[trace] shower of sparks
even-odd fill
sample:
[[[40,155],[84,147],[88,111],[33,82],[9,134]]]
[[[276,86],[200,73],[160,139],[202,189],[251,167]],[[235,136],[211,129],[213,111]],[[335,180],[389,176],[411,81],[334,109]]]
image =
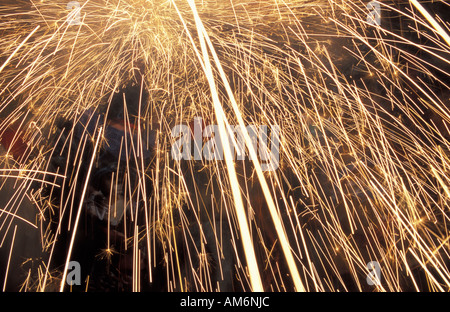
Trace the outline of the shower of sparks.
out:
[[[450,109],[450,23],[430,9],[437,4],[449,12],[449,1],[381,1],[381,26],[368,19],[368,1],[324,0],[83,0],[67,6],[70,1],[30,0],[7,0],[0,3],[0,150],[0,272],[4,290],[41,291],[74,290],[66,284],[69,261],[80,260],[83,276],[81,291],[115,290],[136,291],[450,291],[449,229]],[[218,124],[226,158],[222,161],[171,159],[172,127],[191,124],[199,116],[206,125]],[[242,132],[248,150],[246,161],[232,157],[234,143],[223,138],[231,125],[276,125],[281,129],[280,160],[277,170],[264,172],[248,132]],[[116,166],[109,174],[108,210],[102,223],[89,214],[86,201],[93,192],[91,175],[102,163],[101,151],[110,145],[107,129],[111,125],[137,136],[137,141],[122,137]],[[367,264],[373,261],[380,263],[381,279],[378,285],[369,285],[365,278],[371,274]],[[86,123],[81,137],[76,136],[87,113],[94,130],[91,134]],[[119,120],[113,112],[118,97],[123,113]],[[150,164],[143,157],[147,150],[153,151]],[[127,207],[122,217],[120,205]]]

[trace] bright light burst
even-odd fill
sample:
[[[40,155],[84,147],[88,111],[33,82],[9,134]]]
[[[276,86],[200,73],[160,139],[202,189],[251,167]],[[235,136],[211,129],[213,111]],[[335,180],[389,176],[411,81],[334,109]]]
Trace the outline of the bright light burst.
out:
[[[4,289],[35,291],[74,290],[65,282],[70,260],[80,261],[83,273],[81,290],[221,291],[225,290],[306,291],[449,291],[449,174],[450,163],[449,128],[450,24],[444,20],[450,9],[448,1],[380,1],[381,25],[376,22],[365,1],[327,0],[258,1],[232,0],[96,0],[74,1],[18,0],[0,3],[0,80],[2,152],[0,221],[1,271]],[[280,165],[277,170],[263,172],[249,135],[244,134],[251,160],[228,161],[174,161],[171,156],[173,126],[192,123],[199,116],[206,124],[218,124],[222,135],[230,125],[276,125],[281,128]],[[113,169],[101,179],[94,178],[106,159],[102,151],[114,145],[107,133],[110,128],[133,134],[121,138]],[[92,214],[99,190],[92,186],[98,182],[104,189],[105,215]],[[374,286],[367,282],[371,260],[380,263],[381,283]],[[233,152],[224,140],[225,154]]]

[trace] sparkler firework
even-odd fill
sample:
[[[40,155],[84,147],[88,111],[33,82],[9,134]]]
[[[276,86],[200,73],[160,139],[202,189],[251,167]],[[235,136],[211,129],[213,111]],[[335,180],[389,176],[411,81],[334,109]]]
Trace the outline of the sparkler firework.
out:
[[[0,231],[0,275],[4,290],[41,291],[449,291],[450,287],[449,230],[450,140],[449,129],[450,33],[448,1],[423,1],[271,0],[263,1],[229,0],[93,0],[77,1],[21,0],[0,3],[0,130],[1,150]],[[272,125],[280,130],[278,143],[267,133],[267,144],[278,147],[279,164],[276,170],[265,170],[260,154],[262,144],[254,144],[248,126]],[[171,130],[180,125],[204,135],[192,139],[190,159],[173,159],[171,151],[177,139]],[[203,131],[210,125],[216,125],[215,141],[223,147],[223,158],[212,160],[193,157],[208,135]],[[247,157],[236,157],[237,142],[231,138],[232,124],[240,127]],[[81,265],[81,285],[69,284],[67,278],[74,260]]]

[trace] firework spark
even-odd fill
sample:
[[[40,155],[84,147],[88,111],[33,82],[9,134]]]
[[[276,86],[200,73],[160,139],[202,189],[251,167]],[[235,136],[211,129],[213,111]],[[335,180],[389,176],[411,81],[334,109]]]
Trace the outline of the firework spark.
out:
[[[43,1],[3,1],[0,7],[0,119],[1,159],[0,254],[4,290],[51,291],[63,290],[99,291],[260,291],[446,291],[450,290],[448,213],[450,156],[449,127],[450,24],[444,18],[450,9],[448,1],[342,1],[320,0],[265,1],[123,0]],[[224,160],[175,160],[170,153],[177,139],[172,130],[181,124],[204,135],[183,154],[203,153],[212,141],[224,148]],[[275,146],[270,135],[255,145],[249,125],[277,126],[281,131],[278,169],[263,172],[265,145]],[[70,261],[79,261],[82,269],[81,285],[66,286]],[[242,146],[237,138],[227,140],[235,125],[242,130]],[[374,281],[371,263],[379,263],[381,278]],[[213,139],[205,130],[216,124],[218,131]]]

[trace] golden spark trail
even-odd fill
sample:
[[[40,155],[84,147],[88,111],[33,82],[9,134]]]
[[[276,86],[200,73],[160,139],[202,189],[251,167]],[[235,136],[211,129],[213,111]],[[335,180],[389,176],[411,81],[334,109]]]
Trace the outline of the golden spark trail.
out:
[[[10,265],[10,261],[12,256],[12,252],[14,245],[16,233],[17,228],[17,224],[14,228],[14,230],[11,245],[8,260],[6,268],[6,270],[3,287],[3,292],[5,291],[7,280]]]
[[[68,251],[66,263],[64,269],[60,286],[60,291],[61,293],[64,289],[66,282],[67,273],[69,264],[74,243],[77,231],[78,225],[82,210],[83,206],[84,197],[88,186],[89,179],[90,178],[86,178],[83,189],[81,197],[80,203],[75,221],[73,229],[73,232]],[[95,145],[93,153],[91,159],[87,175],[89,177],[91,171],[93,166],[96,155],[96,153],[100,140],[102,137],[102,127],[100,127],[98,131],[97,139]]]
[[[6,66],[15,55],[20,49],[32,36],[40,27],[39,24],[19,45],[16,49],[9,57],[0,68],[0,74]]]
[[[428,12],[417,0],[410,0],[410,1],[419,11],[431,24],[450,47],[450,37],[446,31],[439,24]]]
[[[219,133],[224,149],[224,155],[228,173],[235,203],[235,207],[242,236],[249,274],[252,286],[252,291],[257,292],[265,291],[264,290],[260,276],[255,254],[249,231],[247,218],[245,212],[238,181],[234,167],[233,158],[227,136],[226,120],[218,97],[208,53],[205,43],[205,39],[206,35],[203,29],[202,24],[195,7],[195,2],[188,0],[194,15],[196,21],[197,29],[200,40],[203,59],[202,63],[206,73],[211,90],[215,112],[219,128]]]
[[[246,130],[245,125],[231,89],[221,66],[220,62],[204,27],[202,27],[203,34],[207,40],[208,44],[225,85],[226,89],[231,101],[233,109],[239,124],[243,130],[242,134],[243,134],[245,142],[248,148],[250,156],[254,164],[259,181],[261,184],[265,198],[269,207],[269,211],[275,226],[285,256],[297,291],[306,291],[301,281],[300,276],[291,251],[290,246],[281,222],[268,186],[267,182],[265,178],[255,150],[247,130]],[[224,145],[229,146],[230,143],[226,140],[226,132],[224,128],[221,135]],[[229,125],[225,118],[228,129]]]

